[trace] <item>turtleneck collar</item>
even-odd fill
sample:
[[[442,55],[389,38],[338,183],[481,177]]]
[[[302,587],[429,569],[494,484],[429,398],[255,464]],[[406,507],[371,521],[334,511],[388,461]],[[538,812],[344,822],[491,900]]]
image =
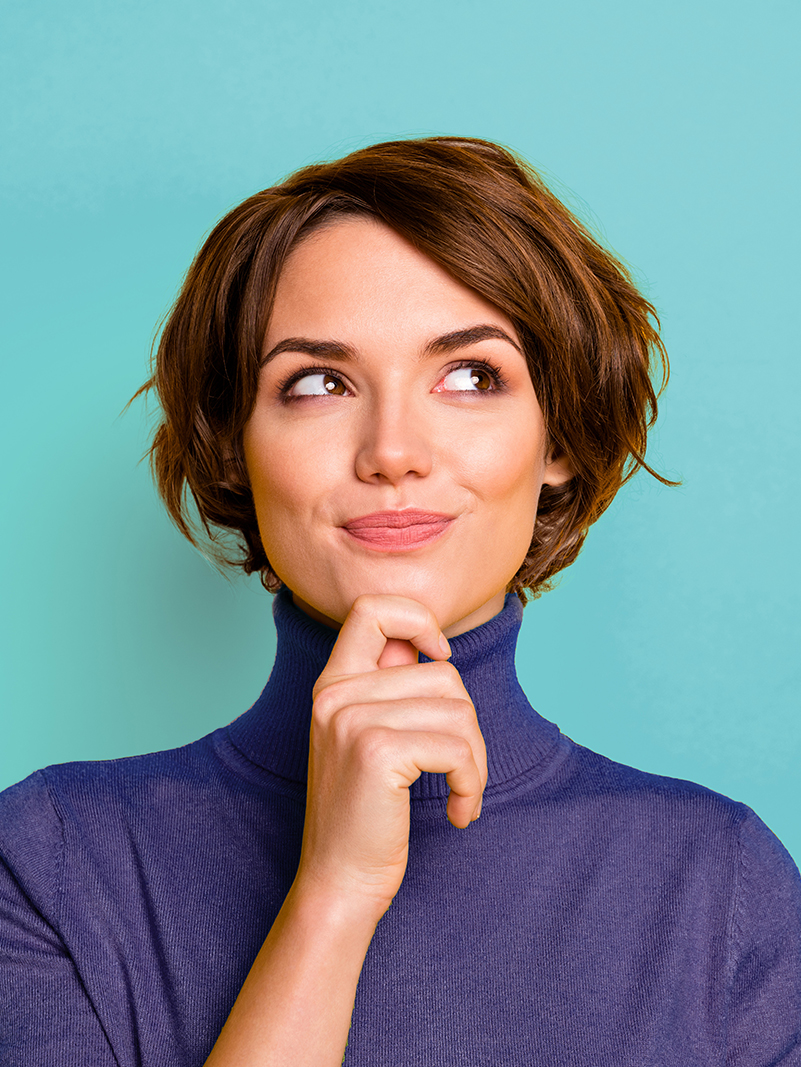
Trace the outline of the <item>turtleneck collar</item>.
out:
[[[475,705],[488,756],[488,794],[498,790],[518,776],[527,773],[554,754],[561,736],[557,727],[535,713],[517,681],[514,659],[516,643],[522,619],[522,604],[516,595],[508,594],[502,611],[485,623],[450,640],[452,661]],[[255,704],[227,728],[230,740],[251,762],[284,779],[306,786],[313,686],[326,664],[339,634],[296,608],[290,591],[283,587],[275,597],[273,608],[277,635],[276,658],[269,680]],[[447,797],[448,788],[444,774],[423,773],[410,789],[411,798]]]

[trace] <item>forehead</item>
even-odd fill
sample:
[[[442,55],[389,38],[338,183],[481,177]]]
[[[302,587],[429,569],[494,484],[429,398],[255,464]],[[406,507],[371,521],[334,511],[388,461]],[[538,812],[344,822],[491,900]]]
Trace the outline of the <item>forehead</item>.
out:
[[[280,274],[265,343],[270,346],[286,335],[299,333],[317,335],[349,333],[349,340],[358,343],[359,337],[385,343],[446,332],[479,322],[493,323],[505,329],[518,342],[513,324],[501,310],[448,273],[445,269],[384,223],[367,217],[348,217],[333,221],[305,236],[292,250]]]

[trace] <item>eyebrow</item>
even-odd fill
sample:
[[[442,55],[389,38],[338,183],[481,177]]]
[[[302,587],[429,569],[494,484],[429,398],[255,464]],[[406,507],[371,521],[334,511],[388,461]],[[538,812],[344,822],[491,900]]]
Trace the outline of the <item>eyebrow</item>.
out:
[[[423,350],[421,358],[452,352],[488,339],[499,339],[507,342],[523,355],[521,348],[506,331],[497,326],[489,324],[480,324],[470,327],[450,332],[435,338],[428,342]],[[289,337],[278,342],[261,360],[260,366],[264,366],[277,355],[284,352],[300,352],[333,360],[358,360],[358,353],[350,344],[333,340],[316,340],[300,337]]]

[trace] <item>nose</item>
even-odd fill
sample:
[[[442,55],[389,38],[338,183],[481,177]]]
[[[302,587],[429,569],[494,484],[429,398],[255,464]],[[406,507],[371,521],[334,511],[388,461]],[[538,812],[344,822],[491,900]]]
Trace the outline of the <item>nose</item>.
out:
[[[356,456],[356,473],[361,481],[397,485],[406,478],[425,477],[432,469],[432,445],[425,418],[412,404],[404,403],[396,397],[372,405],[363,414]]]

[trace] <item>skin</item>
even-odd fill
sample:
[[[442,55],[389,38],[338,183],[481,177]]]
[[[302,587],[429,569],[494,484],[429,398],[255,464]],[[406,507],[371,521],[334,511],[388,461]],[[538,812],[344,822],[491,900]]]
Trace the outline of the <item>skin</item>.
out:
[[[565,481],[571,474],[563,458],[547,454],[544,421],[514,326],[505,315],[381,223],[353,217],[315,232],[294,249],[281,274],[264,347],[265,357],[279,343],[293,337],[347,344],[350,356],[315,355],[291,350],[277,353],[263,365],[256,404],[244,435],[244,447],[263,544],[276,574],[294,591],[296,602],[315,617],[339,626],[360,594],[394,594],[411,598],[431,609],[448,637],[486,622],[502,608],[504,595],[530,544],[541,485]],[[455,517],[447,532],[434,543],[411,552],[379,553],[342,533],[343,521],[378,511],[408,508],[446,513]],[[317,367],[335,370],[346,393],[321,395],[322,376],[295,387],[318,390],[286,402],[280,385],[298,371]],[[449,352],[425,352],[432,339],[481,324],[497,327],[510,339],[489,338]],[[493,363],[506,381],[501,389],[457,388],[469,374],[451,370],[471,359]]]
[[[271,564],[303,610],[340,631],[330,659],[314,687],[305,818],[299,866],[293,883],[207,1062],[207,1067],[334,1067],[342,1062],[361,969],[373,934],[401,884],[407,866],[410,819],[409,786],[425,771],[445,774],[450,789],[446,815],[453,826],[464,830],[479,816],[487,777],[486,749],[471,699],[450,662],[447,638],[479,625],[501,610],[506,589],[529,547],[541,485],[565,481],[571,474],[563,459],[548,452],[542,415],[513,326],[505,316],[379,222],[348,218],[314,233],[293,250],[279,280],[255,407],[244,434],[245,453],[262,539]],[[446,514],[449,521],[434,539],[407,548],[365,543],[342,527],[350,518],[411,508]],[[503,333],[446,351],[433,340],[479,326]],[[297,338],[339,347],[323,357],[302,350]],[[418,651],[435,662],[418,663]]]

